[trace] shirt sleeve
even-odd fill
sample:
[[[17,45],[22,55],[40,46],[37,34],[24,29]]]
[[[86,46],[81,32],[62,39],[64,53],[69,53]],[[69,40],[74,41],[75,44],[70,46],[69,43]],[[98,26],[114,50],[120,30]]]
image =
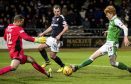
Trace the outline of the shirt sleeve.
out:
[[[19,32],[20,37],[27,41],[35,42],[34,41],[36,40],[34,38],[30,36],[26,33],[25,32],[22,27],[21,29],[20,27]]]
[[[124,25],[120,19],[115,19],[114,21],[116,26],[120,27],[121,29],[123,25]]]
[[[67,25],[67,23],[63,15],[61,15],[62,19],[62,23],[63,25]]]
[[[115,19],[114,21],[116,26],[121,27],[119,28],[123,29],[124,33],[124,36],[128,36],[128,28],[124,25],[120,19]]]

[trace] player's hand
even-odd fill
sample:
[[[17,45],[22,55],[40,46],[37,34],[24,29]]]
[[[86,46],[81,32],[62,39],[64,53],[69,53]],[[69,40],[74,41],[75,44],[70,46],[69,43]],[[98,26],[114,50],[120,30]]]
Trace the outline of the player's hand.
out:
[[[41,43],[44,44],[46,41],[46,37],[35,37],[35,41],[33,42],[37,43]]]
[[[57,41],[59,41],[61,36],[59,35],[57,36],[56,37]]]
[[[130,44],[130,43],[127,36],[124,37],[124,42],[125,46],[129,46]]]
[[[107,36],[108,31],[103,31],[102,34],[103,32],[104,36]]]

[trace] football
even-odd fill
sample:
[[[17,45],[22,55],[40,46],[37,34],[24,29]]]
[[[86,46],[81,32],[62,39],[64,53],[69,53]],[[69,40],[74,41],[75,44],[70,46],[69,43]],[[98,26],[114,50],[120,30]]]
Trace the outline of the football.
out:
[[[65,66],[63,70],[63,74],[67,76],[70,76],[73,72],[72,68],[69,66]]]

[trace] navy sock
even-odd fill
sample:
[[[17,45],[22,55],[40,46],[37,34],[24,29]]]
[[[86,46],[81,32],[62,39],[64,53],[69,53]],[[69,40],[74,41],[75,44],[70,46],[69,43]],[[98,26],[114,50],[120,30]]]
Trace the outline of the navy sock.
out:
[[[53,59],[56,63],[62,67],[66,66],[65,65],[57,55],[55,59]]]
[[[45,49],[41,49],[43,50],[39,51],[41,55],[44,59],[45,61],[49,61],[49,59],[47,53]]]

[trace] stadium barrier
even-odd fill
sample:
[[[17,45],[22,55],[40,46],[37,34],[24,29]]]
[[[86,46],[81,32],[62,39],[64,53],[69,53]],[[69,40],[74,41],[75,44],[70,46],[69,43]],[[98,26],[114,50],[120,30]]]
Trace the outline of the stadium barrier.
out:
[[[63,44],[62,48],[96,48],[102,46],[105,42],[106,38],[102,36],[67,36],[63,38]],[[30,42],[23,40],[23,45],[24,43],[23,48],[26,49],[33,49],[37,48],[39,44],[37,43]],[[3,38],[4,37],[0,37],[0,49],[7,49],[6,43]],[[124,47],[123,43],[122,45],[123,37],[121,37],[120,40],[120,47],[125,48],[131,48],[129,47]],[[129,37],[130,42],[131,41],[131,37]]]
[[[105,37],[99,36],[100,37],[96,36],[72,36],[68,37],[64,37],[63,40],[63,48],[85,48],[90,47],[88,48],[95,47],[99,47],[105,43]]]
[[[105,38],[103,37],[91,37],[93,38],[89,37],[85,37],[85,36],[80,37],[76,36],[78,37],[70,36],[72,37],[64,37],[63,40],[63,46],[61,47],[66,48],[80,48],[80,47],[84,48],[89,47],[98,47],[102,45],[105,41]],[[29,42],[24,40],[23,41],[23,45],[24,43],[23,48],[26,49],[30,49],[37,48],[38,44],[38,43]],[[0,37],[0,49],[7,49],[6,43],[2,37]]]

